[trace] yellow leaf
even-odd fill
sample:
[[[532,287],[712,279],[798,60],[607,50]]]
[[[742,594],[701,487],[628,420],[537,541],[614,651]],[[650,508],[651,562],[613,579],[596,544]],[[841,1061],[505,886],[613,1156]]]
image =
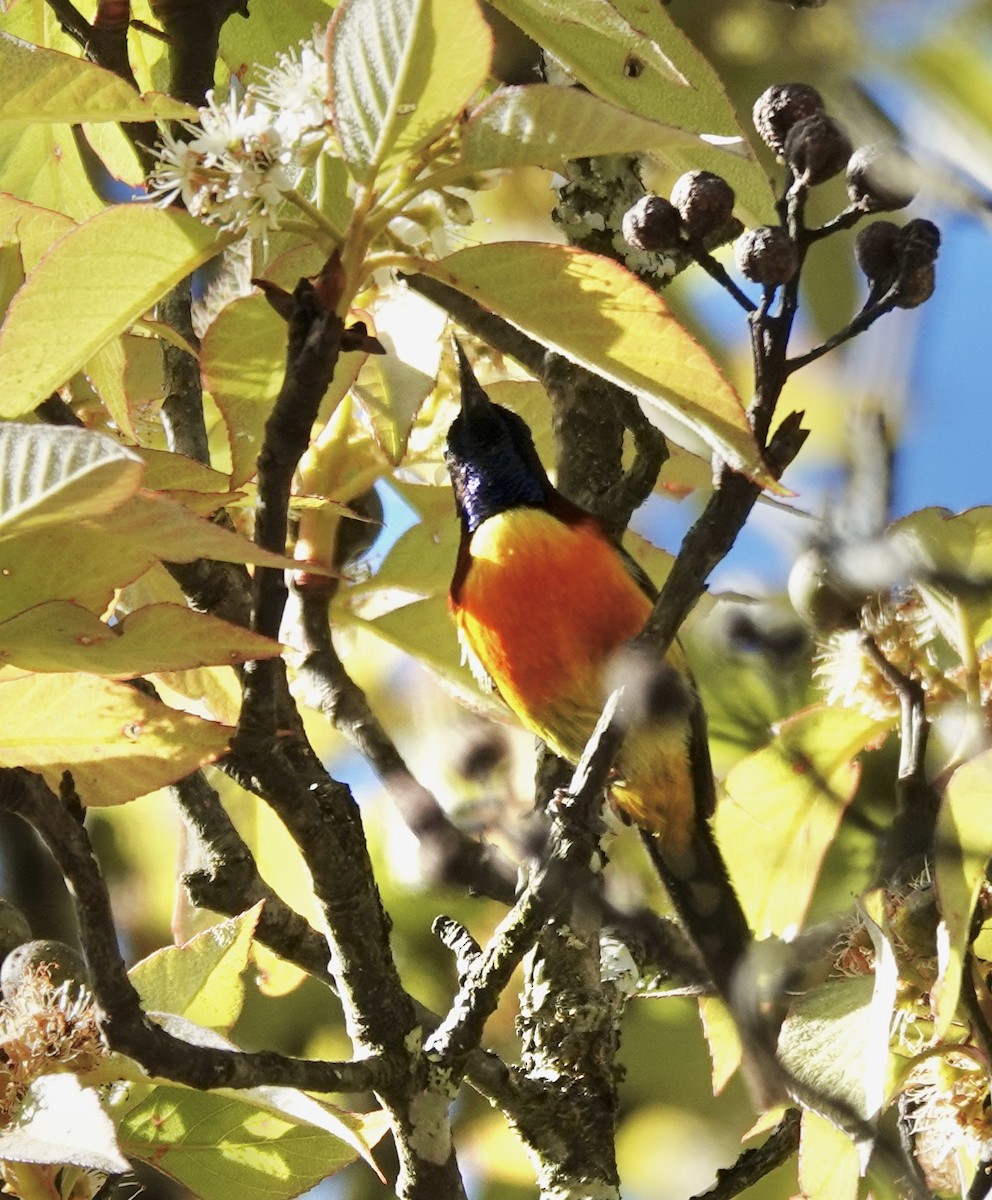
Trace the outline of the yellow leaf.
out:
[[[135,965],[128,973],[146,1010],[169,1012],[184,1017],[198,1025],[222,1032],[228,1032],[241,1013],[245,995],[244,975],[249,966],[253,936],[262,907],[261,900],[244,914],[220,922],[198,934],[181,946],[171,946],[156,951]]]
[[[229,665],[255,659],[276,657],[282,652],[279,643],[212,616],[175,604],[157,604],[137,609],[111,628],[83,607],[61,600],[54,600],[29,609],[0,623],[0,662],[39,672],[79,671],[112,678],[126,679],[156,671],[182,671],[211,664]]]
[[[484,245],[459,251],[434,264],[423,262],[420,269],[456,288],[556,351],[637,395],[649,416],[663,422],[677,442],[687,438],[689,448],[698,448],[700,438],[732,466],[766,483],[770,482],[739,397],[708,352],[679,324],[662,299],[627,270],[608,259],[572,247],[531,242],[512,242]]]
[[[979,890],[985,879],[986,866],[992,855],[992,829],[988,817],[992,792],[992,751],[986,751],[958,767],[948,783],[937,820],[935,875],[941,919],[938,929],[938,961],[939,977],[931,998],[934,1008],[935,1022],[934,1039],[944,1038],[955,1013],[959,999],[964,960],[970,938],[972,917]]]
[[[221,249],[225,241],[187,214],[139,205],[109,207],[65,235],[39,262],[13,300],[0,333],[0,373],[6,383],[0,395],[0,416],[15,417],[27,412],[63,384],[98,351],[144,313],[174,285]]]
[[[121,804],[184,777],[198,767],[217,758],[227,747],[231,729],[174,711],[126,685],[78,673],[5,679],[0,684],[0,704],[6,716],[0,738],[0,765],[37,770],[56,791],[64,772],[70,770],[76,790],[87,807]]]
[[[750,922],[757,935],[782,935],[801,925],[815,887],[821,864],[861,777],[856,755],[887,732],[890,724],[869,718],[854,710],[817,706],[783,723],[777,739],[739,762],[726,777],[726,799],[717,807],[716,832]]]

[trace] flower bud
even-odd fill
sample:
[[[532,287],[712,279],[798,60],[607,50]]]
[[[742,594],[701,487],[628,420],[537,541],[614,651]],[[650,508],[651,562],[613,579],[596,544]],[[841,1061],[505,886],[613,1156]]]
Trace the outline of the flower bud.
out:
[[[760,137],[780,161],[784,161],[784,145],[787,134],[797,121],[822,111],[824,107],[820,93],[810,85],[803,83],[772,84],[755,102],[752,114],[754,126]]]
[[[846,173],[848,194],[852,202],[866,212],[894,211],[906,207],[914,198],[915,190],[911,185],[913,168],[909,158],[892,146],[876,144],[858,147],[849,159]]]
[[[795,244],[785,230],[777,226],[762,226],[745,233],[735,244],[734,253],[737,266],[746,278],[766,286],[775,287],[785,284],[793,278],[798,268],[798,254]]]
[[[851,142],[839,124],[823,112],[819,112],[798,121],[792,126],[785,140],[784,156],[796,179],[807,186],[815,186],[828,180],[844,169],[852,153]]]
[[[628,244],[639,250],[664,252],[677,246],[681,239],[681,218],[678,211],[668,200],[656,195],[648,194],[640,198],[624,215],[621,228],[624,237]]]
[[[671,193],[671,203],[678,211],[690,236],[700,239],[725,226],[732,218],[735,196],[733,189],[722,177],[708,171],[696,170],[685,173],[676,180]]]

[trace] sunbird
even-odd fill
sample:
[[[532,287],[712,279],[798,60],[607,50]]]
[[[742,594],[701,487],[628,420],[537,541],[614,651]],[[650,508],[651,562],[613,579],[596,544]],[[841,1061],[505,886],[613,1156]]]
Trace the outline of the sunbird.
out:
[[[461,407],[448,432],[445,453],[461,525],[460,546],[448,601],[464,651],[476,672],[485,674],[521,723],[568,763],[577,763],[602,711],[618,652],[640,632],[654,604],[649,582],[636,579],[624,554],[595,516],[566,499],[549,481],[527,424],[516,413],[491,401],[478,382],[459,345]],[[679,916],[721,994],[729,998],[734,972],[750,942],[750,931],[709,825],[715,803],[715,788],[707,743],[705,716],[682,649],[675,642],[658,670],[665,699],[626,735],[609,784],[615,806],[637,824]]]

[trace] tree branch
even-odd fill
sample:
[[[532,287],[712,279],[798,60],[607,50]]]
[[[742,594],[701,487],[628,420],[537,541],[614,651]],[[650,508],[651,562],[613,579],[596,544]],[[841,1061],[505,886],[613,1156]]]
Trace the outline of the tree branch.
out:
[[[388,791],[405,824],[418,840],[421,864],[428,882],[436,884],[457,884],[510,905],[515,893],[516,868],[495,848],[476,841],[454,825],[435,798],[411,773],[398,750],[370,708],[364,692],[347,674],[330,637],[327,598],[306,594],[301,598],[302,626],[306,655],[299,672],[311,701],[337,729],[344,733],[364,756]]]
[[[40,777],[18,768],[0,771],[0,806],[29,823],[48,848],[73,893],[82,949],[86,960],[92,993],[100,1010],[100,1024],[111,1048],[136,1060],[153,1076],[170,1079],[198,1088],[246,1088],[264,1085],[280,1085],[324,1092],[346,1092],[371,1090],[404,1064],[373,1056],[351,1063],[329,1063],[288,1058],[274,1052],[252,1053],[191,1045],[146,1018],[121,958],[109,897],[84,827],[72,818]]]
[[[307,862],[327,933],[332,967],[355,1052],[402,1063],[404,1068],[377,1092],[391,1116],[401,1170],[396,1193],[405,1200],[461,1200],[464,1194],[451,1142],[447,1111],[454,1094],[450,1079],[438,1074],[421,1052],[416,1011],[401,982],[390,949],[390,927],[376,887],[360,815],[349,790],[330,778],[307,740],[289,692],[283,659],[246,663],[244,699],[239,723],[225,766],[244,785],[258,791],[283,822]],[[338,276],[337,259],[331,259],[315,285],[302,279],[293,294],[284,382],[266,425],[259,461],[255,541],[264,548],[285,553],[292,476],[309,442],[313,422],[346,338],[344,323],[327,305]],[[277,638],[286,598],[283,571],[262,568],[258,573],[254,628]]]
[[[745,1150],[732,1166],[718,1170],[716,1183],[705,1191],[697,1194],[692,1200],[729,1200],[748,1189],[785,1162],[797,1152],[799,1146],[801,1125],[801,1115],[799,1109],[789,1109],[761,1146]]]

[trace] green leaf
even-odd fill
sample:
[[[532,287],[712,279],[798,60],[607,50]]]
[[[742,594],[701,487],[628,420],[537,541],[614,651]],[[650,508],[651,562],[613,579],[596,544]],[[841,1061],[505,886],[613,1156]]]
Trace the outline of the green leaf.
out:
[[[103,806],[123,803],[180,779],[198,767],[217,758],[226,749],[231,729],[173,710],[126,685],[77,673],[0,679],[0,703],[6,716],[0,736],[0,765],[37,770],[56,791],[64,771],[71,771],[74,784],[85,806]]]
[[[334,7],[330,0],[268,0],[262,3],[252,0],[250,20],[228,19],[221,28],[220,55],[233,73],[243,82],[254,76],[259,66],[273,66],[279,54],[312,37],[315,26],[325,26]]]
[[[116,337],[99,349],[84,366],[84,373],[90,385],[102,401],[111,419],[126,438],[135,443],[139,440],[132,421],[129,399],[125,386],[126,359],[122,340]]]
[[[46,209],[8,194],[0,193],[0,241],[12,237],[19,243],[25,272],[32,271],[44,253],[48,251],[55,242],[76,227],[76,222],[61,213]]]
[[[861,1173],[857,1149],[850,1137],[813,1111],[805,1110],[802,1116],[801,1136],[799,1154],[799,1181],[803,1197],[809,1200],[857,1200]]]
[[[371,309],[376,335],[387,351],[386,355],[369,355],[353,392],[369,416],[375,440],[389,463],[395,467],[403,459],[412,428],[421,407],[435,386],[442,350],[441,340],[447,318],[440,309],[408,290],[380,295]]]
[[[446,597],[454,570],[460,530],[451,510],[440,522],[420,522],[403,532],[393,545],[375,575],[365,582],[359,582],[349,590],[349,594],[395,590],[422,597]]]
[[[15,240],[4,242],[0,234],[0,321],[7,309],[13,297],[24,282],[24,272],[21,248]]]
[[[196,110],[189,105],[162,95],[143,96],[112,72],[81,59],[35,45],[0,31],[0,77],[5,82],[0,98],[0,122],[79,123],[196,119]]]
[[[330,26],[328,54],[334,121],[349,168],[358,182],[369,183],[387,162],[412,155],[453,123],[488,76],[493,37],[474,0],[341,0]]]
[[[979,891],[984,881],[986,867],[992,855],[992,824],[988,821],[992,796],[992,751],[986,751],[958,767],[948,783],[937,820],[935,876],[941,919],[938,928],[938,980],[931,997],[935,1015],[935,1040],[945,1036],[957,1009],[965,957],[970,942],[972,918]]]
[[[817,1109],[817,1099],[840,1102],[844,1109],[833,1115],[829,1106],[819,1109],[848,1132],[860,1158],[860,1173],[866,1168],[874,1140],[873,1129],[885,1105],[890,1061],[890,1035],[899,980],[893,947],[878,922],[883,919],[885,897],[880,890],[867,895],[860,915],[872,941],[875,954],[873,974],[835,980],[802,994],[793,1004],[781,1028],[778,1043],[778,1056],[783,1066],[811,1093],[810,1107]],[[863,1129],[853,1128],[847,1113],[853,1113],[865,1123]],[[824,1200],[834,1193],[823,1191]],[[821,1161],[816,1174],[824,1170]]]
[[[721,1093],[741,1063],[742,1049],[739,1030],[735,1020],[721,999],[716,996],[701,996],[699,1000],[700,1016],[710,1056],[712,1090],[715,1097]]]
[[[282,1087],[203,1091],[172,1085],[150,1086],[139,1083],[119,1092],[110,1114],[117,1120],[120,1145],[126,1154],[150,1163],[205,1200],[285,1200],[304,1192],[361,1155],[370,1161],[369,1148],[386,1130],[382,1114],[352,1114],[321,1103],[302,1092]],[[160,1015],[159,1020],[171,1033],[195,1044],[234,1049],[226,1040],[183,1019]]]
[[[598,96],[651,122],[662,120],[689,132],[727,141],[726,148],[701,142],[691,147],[674,145],[664,149],[661,156],[678,170],[702,167],[723,175],[736,191],[739,208],[753,225],[774,221],[774,194],[768,178],[749,150],[733,107],[715,70],[677,27],[662,4],[645,4],[640,0],[573,0],[566,7],[554,0],[492,0],[495,7],[561,61],[580,83]]]
[[[373,633],[412,656],[425,666],[457,697],[469,707],[490,717],[506,721],[510,720],[508,711],[496,696],[483,693],[468,668],[463,664],[453,624],[448,613],[445,599],[439,596],[410,603],[371,620],[347,613],[341,620]]]
[[[111,628],[82,606],[55,599],[0,622],[0,661],[31,671],[44,672],[79,671],[111,678],[126,679],[153,672],[187,670],[206,665],[225,665],[279,656],[282,647],[276,642],[205,613],[174,604],[159,604],[137,609]]]
[[[931,573],[987,583],[992,581],[992,505],[972,508],[956,515],[946,509],[933,507],[922,509],[896,522],[889,528],[888,539],[912,567]]]
[[[138,490],[144,471],[144,463],[139,456],[103,434],[78,428],[12,423],[0,423],[0,538],[23,533],[49,525],[104,515]]]
[[[291,568],[294,560],[265,552],[244,537],[197,516],[183,506],[163,496],[140,492],[107,514],[81,523],[68,523],[35,530],[0,540],[0,618],[9,617],[49,600],[69,600],[98,615],[106,609],[115,589],[133,582],[158,562],[189,562],[199,558]]]
[[[121,553],[142,551],[143,566],[139,574],[156,560],[171,562],[190,562],[198,558],[209,558],[225,562],[252,564],[279,568],[295,566],[291,557],[275,554],[259,547],[247,538],[201,518],[165,496],[140,492],[111,512],[92,521],[89,527],[103,531],[104,538],[117,538],[129,542],[129,546],[121,546]]]
[[[247,296],[228,304],[209,327],[204,337],[201,352],[201,367],[205,384],[220,411],[227,431],[232,461],[231,486],[238,487],[254,476],[266,421],[281,387],[285,371],[287,336],[286,325],[262,296]],[[322,401],[320,419],[326,421],[368,355],[362,351],[350,351],[339,356],[334,376]]]
[[[177,453],[140,446],[137,450],[147,466],[142,486],[149,490],[159,492],[206,516],[233,500],[242,498],[244,493],[232,488],[230,475]]]
[[[461,132],[461,161],[468,170],[530,165],[559,170],[564,159],[623,153],[645,152],[678,143],[699,143],[698,137],[679,128],[641,117],[577,88],[538,84],[501,88],[473,112]]]
[[[0,416],[15,417],[29,411],[81,368],[92,355],[121,333],[180,280],[223,248],[224,240],[185,213],[136,205],[123,205],[107,209],[64,236],[39,263],[15,297],[0,332],[0,372],[6,383],[0,395]]]
[[[205,385],[220,411],[228,433],[232,463],[232,485],[239,486],[254,475],[265,424],[281,386],[285,370],[287,336],[286,325],[262,296],[249,296],[238,299],[226,306],[208,328],[201,348],[201,368]]]
[[[878,1023],[873,1004],[874,976],[865,976],[835,980],[806,992],[793,1005],[781,1028],[778,1044],[778,1054],[783,1066],[814,1094],[840,1101],[865,1120],[874,1115],[874,1079],[866,1079],[865,1062],[877,1059]],[[886,1026],[883,1046],[888,1046],[888,1030]]]
[[[992,619],[989,612],[989,595],[992,590],[992,507],[983,505],[955,515],[942,508],[922,509],[893,524],[888,531],[889,539],[907,562],[913,573],[922,576],[918,586],[922,598],[941,633],[962,659],[968,659],[972,648],[980,648],[992,635]]]
[[[506,242],[460,250],[435,264],[421,263],[421,270],[455,287],[554,350],[638,395],[649,415],[675,427],[671,435],[680,443],[691,434],[702,439],[733,467],[768,483],[768,478],[738,395],[705,349],[680,326],[662,299],[632,274],[608,259],[571,247],[530,242]]]
[[[853,709],[817,706],[782,723],[777,739],[734,765],[725,782],[726,795],[715,815],[717,834],[749,921],[758,935],[782,935],[801,926],[814,891],[821,865],[861,778],[857,755],[888,732],[889,723],[876,721]]]
[[[137,990],[145,1011],[163,1011],[182,1016],[200,1026],[227,1033],[241,1014],[245,996],[244,975],[249,966],[253,936],[262,907],[261,900],[244,914],[221,922],[198,934],[182,946],[171,946],[156,951],[135,965],[129,972],[129,978]]]
[[[83,1086],[77,1076],[69,1072],[42,1074],[31,1083],[16,1111],[0,1132],[0,1161],[55,1165],[64,1164],[109,1174],[129,1173],[132,1167],[118,1147],[113,1124],[101,1103],[99,1093],[95,1088]]]

